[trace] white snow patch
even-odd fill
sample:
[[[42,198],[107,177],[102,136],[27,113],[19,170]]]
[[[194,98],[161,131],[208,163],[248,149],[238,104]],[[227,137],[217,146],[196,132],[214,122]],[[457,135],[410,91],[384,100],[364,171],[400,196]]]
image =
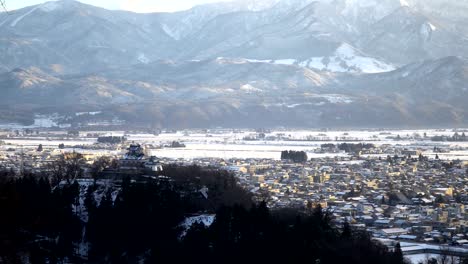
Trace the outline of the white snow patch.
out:
[[[295,108],[302,105],[303,104],[291,104],[293,105],[289,105],[286,107],[291,108]]]
[[[404,255],[405,258],[411,262],[409,263],[415,264],[422,263],[426,263],[425,261],[432,258],[437,259],[441,256],[440,255],[434,254],[415,254],[411,255]]]
[[[408,2],[405,0],[400,0],[401,7],[402,6],[410,7],[408,6],[410,6]]]
[[[146,56],[144,53],[140,53],[138,56],[138,61],[142,62],[140,63],[148,64],[150,61]]]
[[[294,108],[302,106],[306,106],[310,105],[315,106],[321,106],[325,104],[325,102],[321,102],[319,103],[300,103],[288,105],[285,106],[288,108]]]
[[[426,23],[422,24],[420,29],[420,33],[424,38],[426,41],[429,40],[431,35],[433,31],[433,27],[435,27],[430,23]]]
[[[245,62],[258,63],[269,63],[281,65],[293,65],[297,63],[297,60],[293,59],[288,59],[270,60],[266,60],[248,59],[244,59]]]
[[[119,189],[115,190],[111,193],[111,198],[113,203],[115,203],[116,200],[121,190]]]
[[[347,96],[335,94],[326,94],[322,95],[317,95],[316,98],[322,98],[326,100],[330,103],[335,104],[349,104],[353,102],[353,100]]]
[[[348,44],[344,43],[338,47],[333,55],[328,57],[313,57],[303,61],[299,61],[295,59],[265,60],[249,59],[245,59],[246,62],[259,63],[270,63],[284,65],[297,65],[308,68],[334,72],[351,72],[374,73],[388,72],[395,70],[395,67],[392,65],[371,57],[367,57],[353,47]]]
[[[349,104],[353,102],[354,101],[350,98],[346,96],[337,94],[326,94],[322,95],[317,95],[311,96],[321,101],[317,103],[301,103],[287,104],[281,103],[283,104],[278,104],[275,106],[284,106],[288,108],[294,108],[302,106],[322,106],[328,103],[331,104]]]
[[[261,92],[264,90],[255,87],[250,84],[245,84],[240,87],[241,90],[249,92]]]
[[[299,63],[299,66],[334,72],[352,72],[375,73],[386,72],[395,70],[395,67],[391,65],[371,57],[366,57],[353,47],[348,44],[344,43],[340,46],[339,46],[333,55],[329,57],[313,57],[308,60],[303,61]]]
[[[202,214],[204,215],[200,215],[191,217],[187,217],[181,225],[182,226],[184,230],[182,231],[181,238],[185,237],[185,236],[192,226],[193,224],[197,223],[202,224],[206,227],[210,227],[213,223],[215,219],[216,215],[206,214]]]
[[[101,114],[103,112],[101,111],[98,111],[94,112],[78,112],[74,114],[77,116],[90,115],[94,116],[95,115]]]
[[[86,195],[87,192],[89,187],[94,184],[94,180],[90,179],[81,179],[77,180],[80,186],[79,203],[78,207],[74,208],[75,212],[79,214],[80,218],[83,222],[87,222],[88,220],[88,213],[85,205]]]
[[[216,60],[217,63],[222,64],[243,64],[248,63],[248,60],[240,58],[231,58],[221,57],[217,57]]]
[[[180,34],[174,31],[168,26],[166,24],[162,24],[162,28],[165,33],[169,36],[175,40],[179,40],[180,38]]]
[[[269,63],[273,61],[271,60],[262,60],[250,59],[246,59],[246,61],[254,63]]]
[[[274,62],[275,64],[286,65],[294,65],[296,62],[296,60],[292,59],[282,59],[280,60],[275,60]]]
[[[34,8],[33,8],[27,12],[15,19],[10,25],[11,27],[15,27],[18,23],[26,17],[31,14],[38,9],[41,8],[41,5],[38,6]]]

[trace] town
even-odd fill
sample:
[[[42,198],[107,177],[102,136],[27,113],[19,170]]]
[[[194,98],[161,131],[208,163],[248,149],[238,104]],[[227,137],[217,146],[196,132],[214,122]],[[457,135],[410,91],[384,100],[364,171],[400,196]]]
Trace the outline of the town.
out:
[[[217,144],[216,138],[225,144],[233,135],[224,131],[204,131],[203,137],[193,131],[178,132],[174,131],[161,132],[155,135],[131,133],[115,133],[114,137],[107,132],[13,131],[4,130],[1,136],[0,153],[0,168],[18,176],[28,172],[46,172],[52,170],[54,162],[64,157],[78,156],[84,169],[75,179],[83,181],[93,178],[102,178],[120,174],[124,171],[164,174],[163,167],[172,164],[218,168],[233,173],[241,186],[251,193],[257,202],[266,201],[270,208],[293,208],[308,210],[319,204],[331,214],[334,224],[341,225],[347,223],[354,228],[369,231],[373,237],[390,246],[400,241],[404,253],[419,260],[430,254],[440,255],[442,247],[447,247],[457,256],[468,256],[468,216],[465,206],[468,202],[467,178],[468,174],[468,159],[464,158],[468,149],[464,136],[456,131],[459,141],[445,140],[441,143],[428,135],[414,136],[401,136],[395,132],[346,132],[340,137],[322,139],[327,132],[317,131],[315,136],[287,139],[284,132],[258,131],[237,131],[239,140],[234,140],[231,146],[262,142],[258,148],[271,143],[278,149],[285,149],[276,153],[276,159],[255,156],[242,158],[204,157],[193,157],[189,159],[164,157],[164,151],[183,151],[196,141],[206,145]],[[292,145],[275,145],[279,137],[285,142],[296,142]],[[351,133],[365,135],[364,143]],[[113,170],[108,169],[112,160],[118,161]],[[459,153],[452,159],[445,158],[452,152]],[[394,141],[382,141],[393,134]],[[109,160],[104,164],[97,162],[104,158]],[[287,147],[293,147],[298,151],[289,151]],[[305,141],[313,145],[299,145]],[[307,148],[307,153],[296,149]],[[102,167],[96,174],[97,164]],[[435,135],[442,131],[430,131]]]

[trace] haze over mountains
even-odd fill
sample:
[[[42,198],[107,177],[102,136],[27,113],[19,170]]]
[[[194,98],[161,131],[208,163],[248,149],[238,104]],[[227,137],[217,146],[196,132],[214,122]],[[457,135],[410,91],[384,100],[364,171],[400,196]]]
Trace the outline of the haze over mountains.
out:
[[[50,113],[71,114],[75,111],[101,111],[103,116],[122,119],[130,123],[164,127],[207,127],[211,126],[242,127],[252,126],[367,127],[463,126],[468,124],[468,62],[464,57],[468,52],[468,4],[453,0],[240,0],[234,2],[204,5],[183,12],[144,14],[107,10],[68,0],[61,0],[0,14],[0,121],[26,121],[36,113]]]

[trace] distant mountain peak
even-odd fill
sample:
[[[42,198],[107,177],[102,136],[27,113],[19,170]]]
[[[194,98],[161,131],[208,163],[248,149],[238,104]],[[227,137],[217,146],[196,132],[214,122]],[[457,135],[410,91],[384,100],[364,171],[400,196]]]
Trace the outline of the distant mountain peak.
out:
[[[402,6],[408,6],[409,8],[410,4],[405,0],[400,0],[401,7]]]
[[[38,6],[43,11],[49,12],[64,8],[69,7],[71,7],[82,4],[78,2],[73,0],[60,0],[56,1],[52,1],[46,2]]]

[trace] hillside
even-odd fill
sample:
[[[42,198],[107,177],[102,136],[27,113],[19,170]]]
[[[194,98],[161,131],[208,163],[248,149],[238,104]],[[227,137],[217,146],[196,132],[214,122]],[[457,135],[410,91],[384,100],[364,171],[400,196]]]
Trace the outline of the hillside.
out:
[[[78,112],[91,110],[105,113],[106,118],[114,118],[140,126],[194,127],[213,126],[240,127],[258,126],[333,127],[380,127],[463,126],[468,124],[464,101],[466,77],[466,33],[461,28],[468,19],[467,13],[454,11],[468,7],[455,1],[449,1],[443,8],[439,0],[331,1],[294,0],[282,1],[248,0],[202,5],[182,12],[142,14],[108,10],[69,0],[61,0],[0,14],[0,89],[3,95],[0,99],[0,121],[31,123],[36,114],[58,114],[69,117]]]
[[[0,210],[5,214],[0,220],[0,262],[14,263],[21,259],[20,263],[46,263],[50,261],[73,263],[135,263],[139,262],[162,263],[184,262],[209,263],[234,263],[247,259],[254,261],[301,263],[304,259],[309,258],[325,264],[343,263],[358,264],[374,263],[395,264],[405,264],[401,251],[394,252],[372,239],[366,232],[354,230],[347,223],[334,226],[330,213],[319,206],[315,208],[271,211],[264,202],[255,205],[250,195],[237,184],[234,176],[222,170],[191,167],[171,166],[163,177],[149,177],[139,178],[137,174],[120,181],[83,179],[70,182],[64,180],[59,183],[35,175],[5,180],[12,175],[8,172],[0,172]],[[277,252],[270,255],[264,252]],[[205,195],[200,191],[203,187]]]

